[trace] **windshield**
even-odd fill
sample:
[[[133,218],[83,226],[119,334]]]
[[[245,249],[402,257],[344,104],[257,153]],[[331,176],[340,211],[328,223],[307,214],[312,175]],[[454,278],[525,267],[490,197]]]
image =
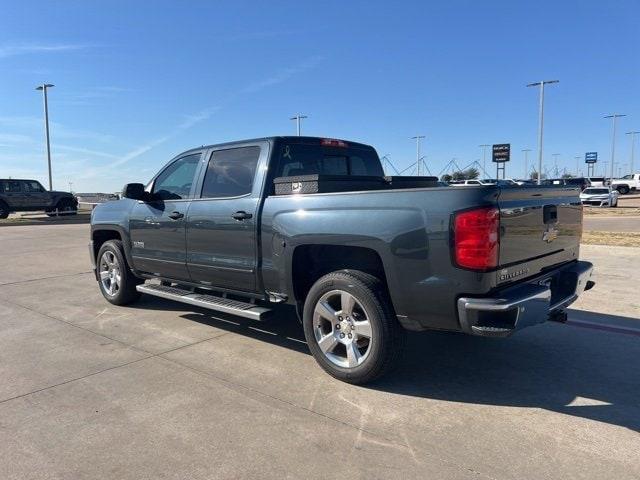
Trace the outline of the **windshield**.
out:
[[[605,188],[586,188],[583,193],[590,194],[608,194],[609,192],[609,190]]]

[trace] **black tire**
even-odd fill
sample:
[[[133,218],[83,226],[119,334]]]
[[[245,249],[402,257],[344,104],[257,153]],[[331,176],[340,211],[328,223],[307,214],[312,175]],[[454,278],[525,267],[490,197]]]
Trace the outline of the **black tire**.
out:
[[[136,290],[136,286],[144,282],[132,274],[123,252],[122,242],[119,240],[109,240],[100,247],[96,260],[98,275],[98,282],[101,292],[107,301],[115,305],[126,305],[134,302],[139,299],[141,294]],[[103,280],[101,276],[103,272],[111,274],[114,268],[110,268],[108,259],[116,259],[114,263],[119,273],[119,277],[115,273],[109,282]],[[116,277],[117,288],[110,288]]]
[[[69,198],[64,198],[59,200],[55,207],[49,212],[47,214],[49,217],[73,215],[77,215],[77,204]]]
[[[6,219],[9,215],[10,211],[8,206],[5,202],[1,201],[0,202],[0,219]]]
[[[622,185],[617,187],[618,192],[622,195],[625,195],[629,193],[630,191],[629,187],[625,185]]]
[[[315,359],[324,370],[337,379],[354,384],[363,384],[371,382],[387,373],[396,366],[402,355],[405,343],[406,332],[398,322],[386,289],[379,279],[369,274],[354,270],[342,270],[327,274],[316,281],[306,297],[303,315],[303,327],[307,343]],[[323,335],[345,335],[340,332],[350,331],[354,331],[352,344],[363,340],[367,343],[366,350],[362,356],[362,363],[352,366],[340,366],[326,354],[319,345],[316,335],[324,339]],[[315,322],[328,323],[325,318],[315,313],[319,300],[335,294],[334,292],[345,292],[353,297],[358,304],[352,309],[353,323],[338,328],[339,319],[344,322],[343,317],[334,317],[336,324],[330,326],[331,333],[324,332]],[[356,315],[360,316],[359,311],[364,312],[363,319],[367,319],[370,326],[370,338],[358,337],[353,325],[357,324]],[[339,358],[339,348],[345,348],[345,362],[349,362],[346,351],[349,348],[337,342],[331,355]],[[335,342],[349,341],[336,339]],[[357,346],[359,354],[363,352]]]

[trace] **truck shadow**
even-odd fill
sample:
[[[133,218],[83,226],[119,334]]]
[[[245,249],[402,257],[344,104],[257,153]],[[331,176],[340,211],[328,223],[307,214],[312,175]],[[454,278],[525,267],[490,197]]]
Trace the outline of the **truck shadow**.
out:
[[[406,353],[398,369],[380,380],[363,388],[402,395],[457,402],[503,406],[538,408],[621,426],[640,432],[640,370],[637,365],[640,354],[640,337],[549,322],[520,332],[509,339],[479,338],[461,334],[438,332],[413,332],[409,333]],[[271,321],[260,323],[202,310],[180,315],[185,318],[303,353],[309,354],[301,327],[293,311],[282,307]],[[569,316],[609,325],[640,321],[631,318],[587,312],[570,311]],[[147,299],[143,308],[184,310],[184,306],[159,299]]]
[[[576,326],[548,323],[524,331],[506,340],[477,338],[459,334],[433,333],[420,333],[409,337],[409,346],[401,367],[396,373],[382,379],[370,388],[405,395],[465,403],[522,407],[539,408],[625,427],[640,432],[640,373],[637,360],[640,353],[640,337],[581,328]],[[599,323],[607,323],[609,315],[597,315]]]

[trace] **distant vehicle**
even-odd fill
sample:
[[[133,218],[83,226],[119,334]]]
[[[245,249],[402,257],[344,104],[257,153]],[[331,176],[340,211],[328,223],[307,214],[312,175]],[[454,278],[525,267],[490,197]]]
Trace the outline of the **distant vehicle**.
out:
[[[518,185],[513,180],[485,179],[471,179],[467,180],[453,180],[449,182],[450,185],[455,186],[496,186],[511,186]]]
[[[602,187],[606,186],[605,179],[605,177],[587,177],[587,181],[589,182],[589,186],[592,187]]]
[[[640,190],[640,173],[637,173],[626,175],[619,179],[612,179],[610,182],[610,186],[618,191],[620,194],[625,195],[633,191]]]
[[[522,186],[531,185],[535,185],[538,183],[534,180],[526,179],[516,179],[514,180],[513,180],[516,184]]]
[[[106,301],[119,306],[134,302],[142,293],[255,320],[268,317],[274,304],[286,303],[297,310],[311,354],[328,373],[350,383],[366,383],[383,374],[399,359],[406,330],[446,330],[498,338],[546,320],[565,321],[564,309],[594,284],[589,279],[593,265],[579,259],[582,214],[576,189],[545,187],[503,188],[493,185],[464,189],[439,186],[436,177],[385,177],[378,155],[372,147],[342,140],[310,137],[273,137],[194,148],[175,157],[147,184],[126,184],[122,199],[97,205],[92,214],[90,252],[96,279]]]
[[[54,216],[58,214],[67,215],[76,214],[78,203],[76,199],[71,193],[58,191],[47,191],[37,180],[11,179],[0,179],[0,219],[7,218],[10,213],[15,212],[44,210],[50,216]]]
[[[580,199],[583,205],[597,206],[602,207],[618,207],[618,198],[619,194],[617,190],[606,187],[588,187],[580,195]]]
[[[568,178],[552,179],[543,180],[543,184],[550,185],[556,185],[576,187],[580,188],[581,191],[590,186],[589,180],[584,177],[572,177]]]

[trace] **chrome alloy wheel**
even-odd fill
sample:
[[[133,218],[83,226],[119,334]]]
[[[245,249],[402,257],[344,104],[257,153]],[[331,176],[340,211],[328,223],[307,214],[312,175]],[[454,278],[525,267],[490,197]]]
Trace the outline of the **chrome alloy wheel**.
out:
[[[120,267],[118,260],[114,253],[112,251],[106,250],[101,257],[99,264],[99,271],[100,281],[105,292],[112,297],[116,295],[120,289],[122,279]]]
[[[364,308],[353,295],[348,292],[340,290],[332,290],[323,295],[316,304],[313,315],[313,328],[315,339],[320,349],[328,360],[339,367],[352,368],[361,365],[366,359],[370,351],[372,342],[372,327],[367,313]]]

